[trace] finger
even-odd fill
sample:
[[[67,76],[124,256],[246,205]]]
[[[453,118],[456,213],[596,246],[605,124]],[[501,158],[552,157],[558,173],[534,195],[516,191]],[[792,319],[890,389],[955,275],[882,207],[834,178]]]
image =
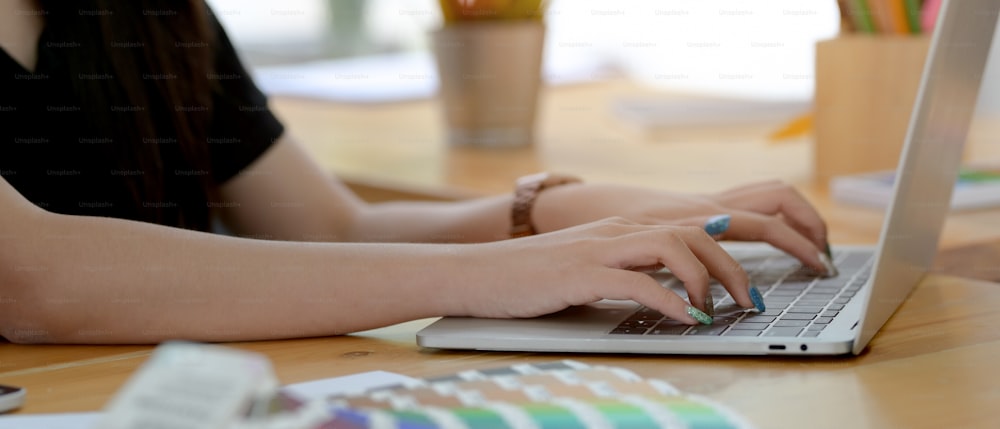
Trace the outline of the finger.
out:
[[[665,267],[661,264],[657,263],[657,264],[642,266],[629,267],[626,269],[633,271],[650,274],[655,273],[660,271]]]
[[[643,230],[617,238],[618,245],[613,257],[617,259],[614,267],[623,269],[660,264],[668,267],[677,279],[681,281],[687,291],[689,303],[702,312],[707,310],[706,302],[710,277],[709,271],[692,251],[678,233],[679,227],[646,226]],[[711,241],[704,233],[700,232],[707,240]]]
[[[825,259],[825,253],[811,241],[781,219],[773,216],[768,216],[752,212],[738,212],[733,212],[729,228],[720,237],[727,240],[754,241],[761,241],[766,242],[796,258],[804,264],[820,273],[827,275],[833,274]]]
[[[742,210],[751,211],[763,214],[783,216],[788,223],[811,241],[819,248],[824,250],[827,246],[827,231],[825,223],[814,207],[793,187],[779,181],[773,181],[754,184],[723,192],[716,197],[722,205]]]
[[[717,279],[739,305],[745,308],[752,308],[756,306],[750,295],[749,277],[741,265],[707,233],[697,228],[689,228],[679,232],[690,250],[701,262],[713,278]]]
[[[767,216],[752,212],[735,212],[726,218],[725,229],[717,229],[722,232],[711,236],[717,240],[762,241],[768,243],[798,259],[805,265],[828,277],[839,275],[838,271],[830,259],[828,251],[816,248],[814,243],[810,241],[799,232],[783,222],[781,218]],[[705,225],[704,228],[711,229],[710,225],[717,216],[682,219],[673,222],[678,225]],[[740,226],[733,228],[734,222]]]
[[[631,300],[657,311],[674,320],[688,324],[711,324],[713,319],[702,311],[692,306],[676,293],[662,286],[654,279],[646,274],[631,271],[615,270],[611,273],[613,277],[611,282],[607,283],[615,286],[600,295],[610,299],[626,299]]]

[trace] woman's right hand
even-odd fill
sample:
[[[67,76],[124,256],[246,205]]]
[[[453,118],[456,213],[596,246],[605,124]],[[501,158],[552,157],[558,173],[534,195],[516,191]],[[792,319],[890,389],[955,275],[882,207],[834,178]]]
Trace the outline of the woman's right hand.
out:
[[[739,264],[710,236],[701,228],[686,226],[642,225],[618,218],[612,218],[540,235],[520,239],[473,245],[475,250],[462,253],[472,259],[460,258],[469,265],[461,268],[466,274],[452,295],[452,306],[463,316],[506,318],[534,317],[555,312],[571,306],[592,303],[602,299],[633,300],[678,321],[690,324],[700,323],[694,316],[705,312],[710,278],[718,279],[738,304],[746,308],[755,307],[750,297],[748,276]],[[665,266],[685,285],[690,304],[640,269]]]

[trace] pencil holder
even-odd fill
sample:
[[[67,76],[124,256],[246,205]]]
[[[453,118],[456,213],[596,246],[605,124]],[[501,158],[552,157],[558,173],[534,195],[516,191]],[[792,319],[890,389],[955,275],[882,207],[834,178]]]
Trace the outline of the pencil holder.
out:
[[[825,184],[834,176],[889,169],[894,169],[897,165],[922,74],[929,44],[930,36],[846,35],[833,39],[819,42],[816,49],[815,102],[815,133],[814,170],[819,183]]]
[[[540,21],[524,20],[520,21],[477,21],[445,26],[432,34],[433,49],[440,78],[439,97],[443,109],[449,144],[456,146],[513,147],[531,145],[534,139],[534,131],[541,77],[542,52],[544,41],[544,26]]]

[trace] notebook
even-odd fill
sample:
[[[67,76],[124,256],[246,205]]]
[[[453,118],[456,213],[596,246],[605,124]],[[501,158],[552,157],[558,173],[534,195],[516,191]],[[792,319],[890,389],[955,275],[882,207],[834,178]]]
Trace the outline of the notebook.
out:
[[[734,244],[726,247],[744,264],[754,283],[762,291],[767,310],[764,314],[735,307],[722,290],[714,286],[712,293],[716,300],[716,323],[709,326],[682,326],[630,301],[602,301],[538,318],[514,319],[442,318],[417,333],[417,344],[430,348],[562,352],[763,355],[820,355],[859,354],[925,275],[933,260],[955,182],[997,20],[1000,0],[945,1],[941,7],[897,171],[892,197],[877,247],[850,246],[833,248],[840,275],[830,279],[817,278],[793,260],[764,244]],[[665,287],[677,287],[669,271],[655,274]]]

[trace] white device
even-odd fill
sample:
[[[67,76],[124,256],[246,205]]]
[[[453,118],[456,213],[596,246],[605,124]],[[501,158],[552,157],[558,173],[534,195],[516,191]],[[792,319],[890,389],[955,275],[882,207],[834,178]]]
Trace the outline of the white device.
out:
[[[0,385],[0,413],[5,413],[19,408],[23,405],[26,394],[26,390],[20,387],[5,385]]]

